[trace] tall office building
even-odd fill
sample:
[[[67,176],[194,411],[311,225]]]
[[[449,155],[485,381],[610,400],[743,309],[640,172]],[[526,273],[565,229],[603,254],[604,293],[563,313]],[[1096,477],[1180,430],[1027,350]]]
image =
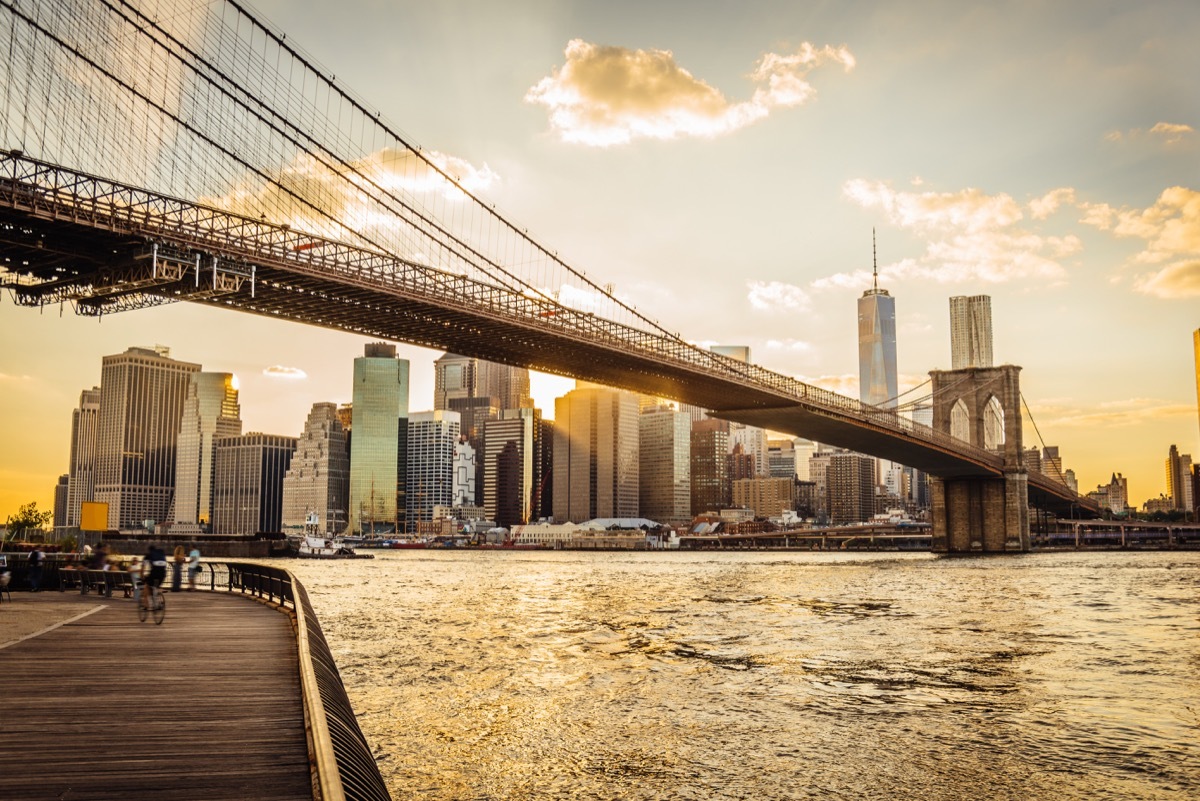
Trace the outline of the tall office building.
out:
[[[408,419],[407,492],[407,525],[413,531],[418,523],[432,521],[434,506],[452,507],[454,500],[454,471],[455,451],[460,435],[460,418],[457,412],[446,410],[437,410],[412,414]]]
[[[236,378],[230,373],[195,372],[190,376],[179,433],[175,480],[175,523],[205,525],[211,524],[213,489],[214,441],[219,438],[236,436],[242,433]]]
[[[761,477],[752,479],[741,479],[733,482],[732,493],[734,506],[751,509],[756,517],[779,517],[785,511],[794,511],[796,507],[796,497],[797,483],[794,478]]]
[[[893,408],[897,405],[898,388],[897,379],[896,328],[895,300],[886,289],[879,289],[877,263],[873,231],[873,287],[865,291],[858,301],[858,324],[860,399],[869,405]]]
[[[537,487],[537,478],[540,474],[536,447],[540,434],[540,413],[534,409],[510,409],[502,412],[500,418],[486,422],[484,432],[485,448],[484,463],[485,485],[483,505],[487,515],[499,525],[507,527],[527,522],[532,514],[531,507]]]
[[[766,431],[761,428],[735,423],[731,423],[729,427],[729,438],[730,452],[740,446],[742,453],[753,458],[753,475],[739,476],[737,478],[752,478],[766,476],[768,472],[768,445]]]
[[[215,455],[212,524],[213,533],[219,535],[252,536],[259,533],[282,533],[283,483],[298,443],[297,438],[256,432],[246,434],[216,439],[214,445]]]
[[[105,356],[102,360],[102,369],[95,469],[95,501],[108,503],[108,528],[113,529],[140,529],[147,520],[156,523],[167,521],[174,494],[178,436],[191,374],[202,369],[198,364],[177,361],[169,357],[169,349],[161,346],[154,349],[133,347],[120,354]]]
[[[731,504],[731,486],[729,478],[729,422],[716,419],[705,419],[692,423],[690,441],[691,495],[691,512],[693,516],[709,512],[717,512]]]
[[[826,478],[830,519],[833,524],[855,523],[869,521],[875,513],[875,461],[872,457],[850,452],[831,453],[828,465]]]
[[[406,507],[406,446],[408,431],[409,362],[396,356],[396,346],[382,342],[366,344],[363,357],[355,358],[352,403],[352,427],[348,531],[367,533],[388,533],[406,530],[404,519]]]
[[[993,365],[991,300],[988,295],[974,296],[958,296],[950,298],[951,345],[952,369],[975,368],[987,368]]]
[[[596,518],[630,518],[638,516],[639,465],[638,460],[638,402],[635,394],[613,389],[592,386],[573,390],[556,399],[553,454],[554,516],[558,523],[581,522]]]
[[[457,398],[493,398],[498,409],[532,408],[528,368],[506,365],[450,353],[445,353],[434,362],[435,373],[434,410],[452,410],[451,400]]]
[[[691,520],[691,423],[689,414],[662,405],[642,411],[639,417],[639,515],[661,523],[685,522]]]
[[[69,474],[62,474],[57,481],[54,492],[54,502],[52,518],[52,526],[55,531],[61,531],[67,528],[67,510],[69,486]]]
[[[1166,462],[1166,473],[1167,495],[1172,501],[1174,509],[1193,513],[1197,504],[1193,497],[1192,474],[1192,462],[1190,454],[1180,454],[1176,445],[1171,444]]]
[[[318,403],[312,406],[283,482],[282,526],[285,531],[304,531],[310,515],[315,516],[319,533],[336,536],[346,529],[348,519],[350,459],[346,433],[341,424],[336,403]]]
[[[81,392],[79,406],[73,411],[67,496],[64,524],[69,528],[79,526],[82,503],[94,500],[98,416],[101,391],[98,386]]]

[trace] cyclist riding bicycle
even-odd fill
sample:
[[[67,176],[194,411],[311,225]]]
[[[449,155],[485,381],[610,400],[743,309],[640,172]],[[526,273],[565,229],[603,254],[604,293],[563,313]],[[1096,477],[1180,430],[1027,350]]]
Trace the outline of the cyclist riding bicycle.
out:
[[[156,545],[150,545],[147,551],[142,564],[142,576],[145,589],[141,600],[142,604],[148,608],[152,608],[151,597],[161,594],[161,587],[165,580],[168,564],[164,550]]]

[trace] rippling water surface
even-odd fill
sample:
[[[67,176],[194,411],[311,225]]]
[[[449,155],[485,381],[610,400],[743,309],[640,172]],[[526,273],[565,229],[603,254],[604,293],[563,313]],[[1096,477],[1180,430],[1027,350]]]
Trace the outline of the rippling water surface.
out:
[[[288,562],[309,590],[360,721],[395,798],[460,799],[1200,799],[1200,553],[1075,553],[953,560],[923,554],[464,552],[381,552],[375,560]]]

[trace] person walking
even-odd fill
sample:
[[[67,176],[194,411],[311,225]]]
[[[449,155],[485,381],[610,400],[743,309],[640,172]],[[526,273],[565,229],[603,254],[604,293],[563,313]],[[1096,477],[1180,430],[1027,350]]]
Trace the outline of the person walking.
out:
[[[194,546],[188,555],[188,568],[189,590],[195,590],[197,581],[201,570],[200,563],[200,552],[198,547]]]
[[[32,592],[37,592],[41,582],[45,555],[38,545],[28,554],[28,562],[27,577]]]
[[[181,545],[177,545],[174,551],[173,558],[172,591],[177,592],[182,591],[182,572],[183,566],[187,559],[184,547]]]

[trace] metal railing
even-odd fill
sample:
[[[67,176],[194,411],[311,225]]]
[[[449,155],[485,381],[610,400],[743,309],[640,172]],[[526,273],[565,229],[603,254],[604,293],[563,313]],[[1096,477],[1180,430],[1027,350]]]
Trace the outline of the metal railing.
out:
[[[387,801],[391,799],[368,743],[359,726],[330,649],[303,585],[285,569],[245,562],[201,562],[198,587],[212,591],[236,592],[280,605],[294,612],[300,661],[301,685],[313,740],[314,758],[322,801]]]

